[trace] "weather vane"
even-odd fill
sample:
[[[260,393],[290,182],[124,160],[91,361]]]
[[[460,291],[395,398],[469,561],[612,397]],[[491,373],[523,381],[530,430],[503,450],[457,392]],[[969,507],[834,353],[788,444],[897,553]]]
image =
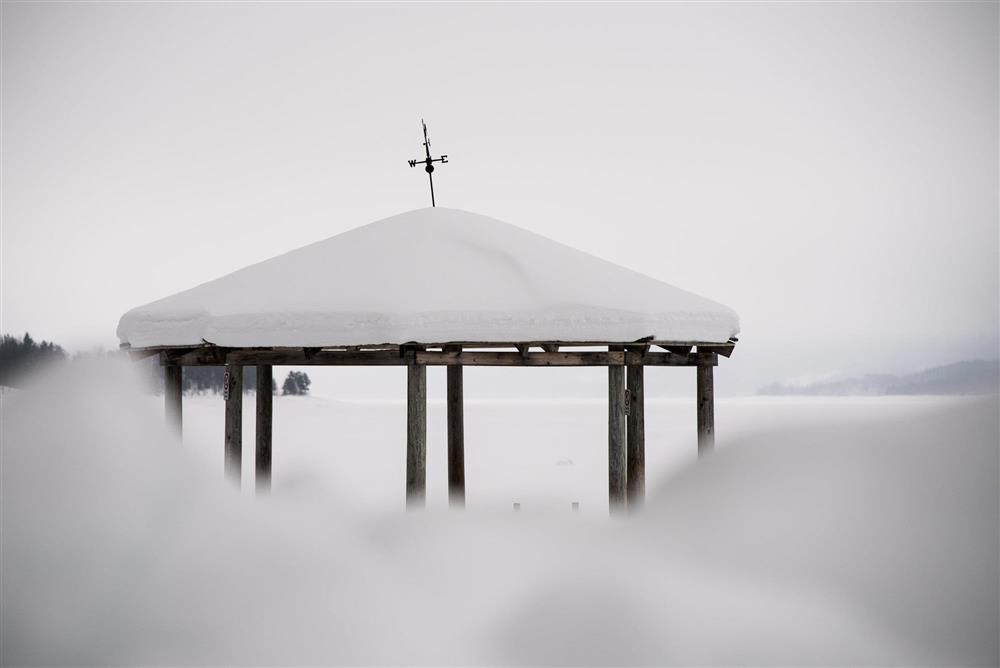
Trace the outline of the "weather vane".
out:
[[[448,155],[443,155],[439,158],[432,158],[429,150],[430,144],[428,136],[426,124],[422,118],[425,153],[426,157],[423,159],[415,159],[407,161],[411,168],[419,164],[425,164],[424,170],[428,173],[432,203],[432,207],[436,206],[433,185],[433,172],[435,168],[432,163],[437,162],[444,164],[448,162]]]

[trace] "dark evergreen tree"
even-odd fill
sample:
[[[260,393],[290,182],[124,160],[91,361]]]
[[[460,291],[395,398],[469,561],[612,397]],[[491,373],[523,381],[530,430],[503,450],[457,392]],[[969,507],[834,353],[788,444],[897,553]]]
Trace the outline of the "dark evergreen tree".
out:
[[[182,387],[185,394],[197,394],[206,392],[221,393],[223,389],[224,367],[218,366],[190,366],[184,368],[182,374]]]
[[[65,360],[66,356],[62,348],[54,343],[43,341],[39,344],[26,332],[22,340],[5,334],[0,341],[0,385],[18,386],[25,375],[36,369],[41,365],[48,362]]]
[[[182,386],[184,394],[198,394],[205,393],[222,394],[225,366],[184,366],[182,374]],[[163,390],[163,370],[156,357],[150,358],[152,381],[156,394],[161,394]],[[243,388],[244,392],[251,392],[256,390],[256,365],[244,366],[244,379]],[[272,392],[277,393],[277,385],[272,376]]]
[[[306,373],[295,371],[290,371],[284,382],[282,390],[284,395],[304,395],[308,394],[311,381]]]
[[[190,394],[195,394],[208,392],[222,394],[225,368],[221,366],[188,366],[183,368],[182,381],[183,392]],[[243,388],[244,392],[256,391],[256,365],[244,366]],[[272,392],[276,392],[277,386],[272,376]]]

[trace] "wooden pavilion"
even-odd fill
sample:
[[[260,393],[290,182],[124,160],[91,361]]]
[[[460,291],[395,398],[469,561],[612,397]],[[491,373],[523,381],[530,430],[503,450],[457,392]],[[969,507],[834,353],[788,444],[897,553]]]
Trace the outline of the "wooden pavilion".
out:
[[[446,366],[449,504],[462,507],[465,500],[463,370],[465,366],[608,367],[608,493],[612,510],[641,506],[645,479],[644,376],[645,367],[693,367],[696,373],[698,454],[709,452],[714,446],[714,367],[733,352],[739,321],[731,309],[499,221],[452,209],[435,208],[415,211],[366,225],[126,313],[117,330],[123,346],[135,357],[157,356],[164,369],[166,414],[169,425],[179,434],[182,428],[182,371],[185,366],[225,366],[225,470],[239,481],[242,456],[243,368],[256,366],[256,446],[255,485],[258,493],[270,487],[272,455],[272,366],[403,366],[407,367],[406,504],[409,509],[424,505],[426,472],[426,367]]]

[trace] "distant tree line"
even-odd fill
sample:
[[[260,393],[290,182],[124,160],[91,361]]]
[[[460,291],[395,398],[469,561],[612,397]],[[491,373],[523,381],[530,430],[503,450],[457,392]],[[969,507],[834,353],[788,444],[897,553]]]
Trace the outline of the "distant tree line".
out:
[[[182,379],[183,391],[188,394],[215,393],[223,393],[224,367],[218,366],[188,366],[183,368]],[[243,391],[247,392],[256,389],[256,366],[245,366],[243,377]],[[277,386],[272,377],[272,391],[277,391]]]
[[[29,372],[45,363],[62,361],[66,359],[66,353],[62,348],[54,343],[46,341],[37,342],[26,332],[21,339],[5,334],[0,341],[0,385],[15,387],[19,386],[21,379]]]
[[[995,394],[1000,391],[1000,360],[965,360],[912,373],[900,375],[886,374],[870,374],[798,385],[778,383],[773,383],[759,389],[757,394],[768,395],[855,396],[909,395],[958,395]]]
[[[189,394],[216,393],[221,394],[223,390],[225,368],[221,366],[185,366],[182,372],[182,386],[184,393]],[[282,395],[307,395],[311,381],[307,374],[290,370],[282,386]],[[256,366],[249,365],[244,367],[243,382],[243,392],[255,391],[257,381]],[[157,373],[162,388],[162,368],[157,364]],[[272,377],[272,392],[277,393],[278,389],[277,384]]]
[[[59,345],[46,341],[37,342],[26,332],[21,339],[5,333],[0,340],[0,385],[20,388],[22,379],[45,363],[67,361],[68,355]],[[183,368],[183,390],[186,394],[219,393],[223,392],[224,366],[189,366]],[[137,362],[150,389],[156,393],[163,393],[163,370],[156,355]],[[282,386],[282,395],[307,395],[312,381],[305,372],[289,371]],[[256,365],[244,366],[243,390],[247,392],[256,390]],[[117,351],[92,351],[85,353],[77,353],[73,359],[101,357],[115,357],[123,354]],[[272,392],[278,393],[278,386],[272,377]]]

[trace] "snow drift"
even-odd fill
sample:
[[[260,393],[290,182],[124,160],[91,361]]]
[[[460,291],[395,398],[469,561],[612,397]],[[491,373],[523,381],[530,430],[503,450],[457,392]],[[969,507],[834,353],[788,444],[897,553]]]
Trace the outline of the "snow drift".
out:
[[[456,209],[426,208],[383,219],[243,269],[197,287],[132,310],[122,317],[117,332],[120,340],[134,347],[211,343],[227,346],[326,346],[416,342],[633,341],[650,336],[661,341],[724,342],[739,332],[738,315],[727,307],[498,220]]]
[[[315,486],[278,488],[265,500],[238,495],[190,449],[182,450],[164,433],[160,402],[142,396],[120,367],[55,371],[39,384],[3,401],[0,459],[0,661],[4,665],[310,665],[545,664],[580,665],[996,665],[998,657],[998,410],[993,402],[956,402],[904,424],[873,421],[753,437],[721,450],[670,480],[650,498],[645,514],[620,523],[590,514],[468,513],[346,513],[346,503]]]

